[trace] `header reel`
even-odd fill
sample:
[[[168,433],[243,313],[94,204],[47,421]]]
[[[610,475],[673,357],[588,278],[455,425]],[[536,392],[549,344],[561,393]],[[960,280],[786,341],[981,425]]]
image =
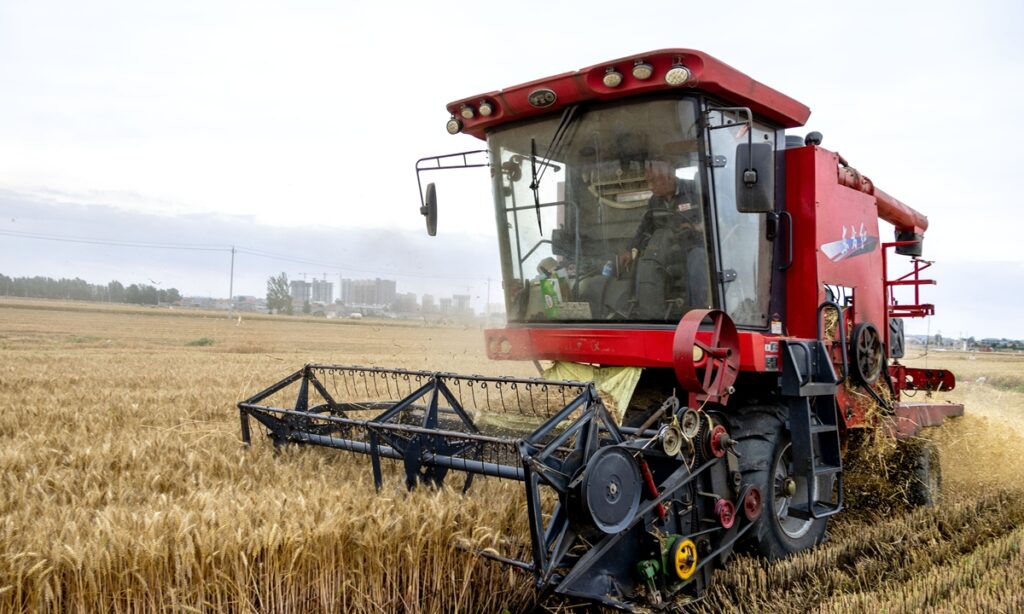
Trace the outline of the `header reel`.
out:
[[[441,484],[452,469],[466,474],[465,489],[477,474],[524,482],[532,553],[531,560],[516,560],[484,551],[478,554],[531,572],[537,589],[625,610],[666,605],[671,601],[696,598],[762,511],[762,493],[754,486],[741,484],[727,428],[714,414],[684,407],[672,396],[639,428],[618,427],[591,384],[311,364],[239,404],[243,441],[250,443],[254,419],[276,445],[296,443],[324,446],[369,455],[377,488],[382,484],[381,462],[387,458],[403,463],[407,486]]]

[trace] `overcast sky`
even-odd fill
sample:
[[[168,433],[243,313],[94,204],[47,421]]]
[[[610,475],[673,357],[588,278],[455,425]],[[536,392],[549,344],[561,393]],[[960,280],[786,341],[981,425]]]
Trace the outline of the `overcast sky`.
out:
[[[387,229],[399,237],[422,230],[413,166],[418,157],[479,147],[475,138],[445,133],[446,102],[646,50],[684,46],[703,50],[812,107],[808,127],[790,132],[821,131],[826,148],[838,151],[880,187],[930,216],[926,255],[939,261],[935,273],[978,270],[994,278],[990,296],[961,297],[947,290],[929,329],[951,335],[961,330],[1024,336],[1017,305],[1023,299],[1024,257],[1020,253],[1019,147],[1015,117],[1024,94],[1024,2],[677,2],[353,3],[321,2],[64,2],[4,0],[0,3],[0,190],[29,202],[104,205],[142,214],[244,216],[247,223],[294,227]],[[441,206],[439,250],[473,236],[494,237],[489,185],[484,171],[437,177]],[[34,256],[53,245],[3,237],[1,272],[31,270]],[[3,215],[0,230],[19,230],[17,218]],[[226,224],[224,243],[247,243],[247,236],[235,236]],[[988,308],[983,317],[974,306],[980,299]]]

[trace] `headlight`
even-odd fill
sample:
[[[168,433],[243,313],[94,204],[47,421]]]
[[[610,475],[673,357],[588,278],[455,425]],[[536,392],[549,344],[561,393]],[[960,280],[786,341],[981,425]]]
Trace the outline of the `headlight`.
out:
[[[602,79],[603,84],[607,87],[612,88],[617,87],[623,82],[623,75],[613,68],[608,68]]]
[[[665,80],[668,85],[673,86],[677,86],[682,85],[690,79],[691,75],[690,71],[685,66],[677,65],[671,68],[665,75]]]
[[[653,74],[653,67],[651,64],[647,63],[642,60],[638,60],[632,69],[632,73],[633,77],[639,80],[648,80]]]

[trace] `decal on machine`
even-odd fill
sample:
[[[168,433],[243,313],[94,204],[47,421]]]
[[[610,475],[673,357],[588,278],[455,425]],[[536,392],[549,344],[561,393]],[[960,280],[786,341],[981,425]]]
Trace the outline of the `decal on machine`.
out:
[[[877,236],[869,236],[863,222],[858,231],[855,226],[843,226],[842,239],[821,245],[822,252],[833,262],[839,262],[874,251],[878,245],[879,241]]]
[[[765,357],[765,368],[769,371],[778,371],[778,359],[779,345],[778,341],[769,341],[764,343]]]

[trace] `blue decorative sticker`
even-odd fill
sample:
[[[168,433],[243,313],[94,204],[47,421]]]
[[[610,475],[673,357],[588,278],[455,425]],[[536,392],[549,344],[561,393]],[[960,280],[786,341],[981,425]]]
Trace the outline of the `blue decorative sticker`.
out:
[[[839,262],[874,251],[878,247],[879,240],[877,236],[869,236],[863,222],[858,231],[855,226],[843,226],[842,239],[821,245],[822,252],[833,262]]]

